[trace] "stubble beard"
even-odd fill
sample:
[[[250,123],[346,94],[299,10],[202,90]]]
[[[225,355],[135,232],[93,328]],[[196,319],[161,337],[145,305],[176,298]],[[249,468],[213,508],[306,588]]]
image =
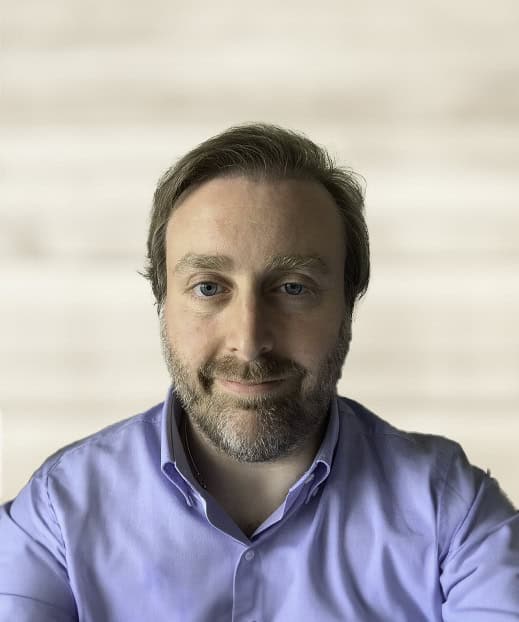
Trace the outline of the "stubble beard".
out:
[[[175,349],[168,335],[167,325],[162,308],[159,316],[162,351],[175,392],[184,410],[192,423],[212,444],[218,451],[241,463],[254,463],[273,462],[290,456],[306,446],[310,438],[323,432],[327,421],[330,402],[336,394],[336,388],[351,341],[351,319],[347,317],[342,321],[336,343],[328,353],[316,374],[311,374],[308,370],[291,360],[269,355],[244,364],[229,356],[204,363],[194,374]],[[215,389],[214,376],[260,382],[268,378],[290,376],[291,389],[272,394],[241,397]]]

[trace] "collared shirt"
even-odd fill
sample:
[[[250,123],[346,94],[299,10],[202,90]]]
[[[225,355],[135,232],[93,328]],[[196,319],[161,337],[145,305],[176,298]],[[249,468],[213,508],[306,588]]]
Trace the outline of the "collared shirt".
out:
[[[399,431],[353,400],[338,396],[331,402],[326,433],[311,466],[287,492],[285,500],[248,538],[193,476],[178,433],[184,414],[171,389],[165,402],[144,413],[118,423],[58,451],[44,462],[15,499],[0,507],[0,622],[289,622],[301,620],[383,622],[501,622],[519,620],[519,515],[490,475],[469,464],[459,444],[441,437]]]

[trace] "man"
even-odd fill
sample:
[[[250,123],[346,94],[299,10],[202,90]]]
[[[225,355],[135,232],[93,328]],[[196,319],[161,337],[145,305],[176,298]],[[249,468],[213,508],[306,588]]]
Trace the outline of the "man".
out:
[[[336,166],[324,150],[299,134],[262,124],[235,127],[205,142],[183,157],[160,181],[155,194],[148,241],[148,276],[156,298],[164,353],[173,384],[164,403],[58,451],[43,464],[16,498],[2,507],[0,515],[0,620],[21,622],[218,621],[456,621],[479,622],[519,620],[519,515],[491,477],[468,463],[460,446],[445,438],[401,432],[352,400],[336,395],[336,386],[349,348],[353,307],[369,281],[369,250],[361,190],[353,174]]]

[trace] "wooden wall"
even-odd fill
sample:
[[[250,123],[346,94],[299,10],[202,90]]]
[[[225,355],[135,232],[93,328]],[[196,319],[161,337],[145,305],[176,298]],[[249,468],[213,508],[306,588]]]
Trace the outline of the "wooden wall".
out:
[[[373,278],[370,289],[357,311],[352,349],[340,385],[341,393],[359,400],[400,428],[444,434],[461,442],[473,462],[492,471],[514,502],[519,503],[518,449],[519,365],[519,173],[519,5],[516,0],[436,2],[374,1],[209,2],[28,0],[22,3],[3,3],[1,24],[0,155],[0,424],[2,467],[0,500],[13,497],[44,458],[63,445],[163,400],[169,383],[161,357],[156,316],[148,284],[136,273],[142,266],[149,209],[156,179],[176,158],[202,140],[235,123],[263,120],[301,130],[367,178],[367,218],[371,233]]]

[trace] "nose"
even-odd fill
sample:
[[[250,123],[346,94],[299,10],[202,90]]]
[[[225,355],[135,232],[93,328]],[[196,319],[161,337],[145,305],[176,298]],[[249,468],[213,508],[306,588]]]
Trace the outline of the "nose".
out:
[[[225,320],[226,348],[232,355],[245,361],[251,361],[272,350],[274,346],[274,337],[272,323],[268,311],[258,295],[251,293],[238,299],[229,304]]]

